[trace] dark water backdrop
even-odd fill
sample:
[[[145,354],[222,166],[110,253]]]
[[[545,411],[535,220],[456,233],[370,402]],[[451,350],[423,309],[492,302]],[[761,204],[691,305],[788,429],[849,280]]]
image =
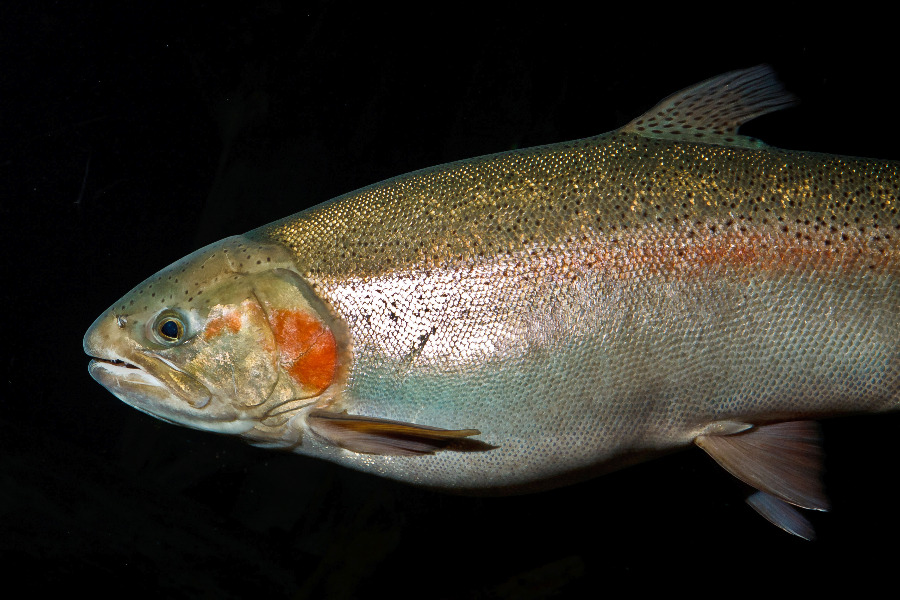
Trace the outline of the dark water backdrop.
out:
[[[0,575],[35,592],[117,592],[129,597],[360,597],[501,598],[579,597],[662,592],[709,593],[799,591],[816,594],[847,581],[860,593],[893,579],[900,516],[895,509],[898,417],[840,419],[825,424],[831,515],[813,515],[821,540],[807,544],[770,527],[743,504],[744,488],[695,449],[569,488],[532,496],[492,499],[446,496],[370,477],[302,457],[254,449],[236,440],[162,424],[122,404],[89,378],[80,338],[95,316],[138,281],[201,245],[257,226],[358,187],[417,168],[489,152],[585,137],[620,126],[671,92],[721,72],[768,61],[803,105],[748,125],[743,131],[782,147],[900,159],[894,85],[897,57],[891,24],[872,14],[861,29],[844,11],[828,24],[768,12],[747,25],[713,14],[681,14],[678,8],[612,16],[603,3],[583,10],[552,3],[526,11],[517,3],[492,8],[449,5],[391,12],[382,6],[268,1],[224,8],[224,4],[61,2],[3,3],[0,12],[0,288],[3,333],[0,405]]]

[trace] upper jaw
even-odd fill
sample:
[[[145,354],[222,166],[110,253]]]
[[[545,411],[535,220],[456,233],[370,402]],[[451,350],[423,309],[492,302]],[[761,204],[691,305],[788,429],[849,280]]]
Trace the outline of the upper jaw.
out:
[[[91,362],[101,362],[109,364],[126,368],[135,369],[141,369],[139,367],[121,359],[117,358],[105,358],[97,356],[89,355],[92,360]]]
[[[96,319],[88,329],[83,338],[83,349],[86,354],[95,360],[111,362],[121,362],[131,364],[113,351],[111,347],[114,337],[115,317],[111,315],[106,311]]]
[[[110,317],[105,313],[96,320],[87,331],[83,339],[83,350],[92,360],[88,369],[93,369],[95,364],[103,364],[130,369],[139,369],[141,368],[113,350],[108,330]]]
[[[141,356],[145,352],[119,327],[119,317],[109,309],[96,319],[88,329],[83,338],[83,350],[92,360],[91,364],[102,363],[113,366],[147,371],[151,370],[142,364]]]

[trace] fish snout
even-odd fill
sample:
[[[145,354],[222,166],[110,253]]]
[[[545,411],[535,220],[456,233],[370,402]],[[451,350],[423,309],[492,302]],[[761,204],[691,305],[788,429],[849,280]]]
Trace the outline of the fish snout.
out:
[[[83,349],[91,359],[88,369],[91,376],[120,400],[142,412],[164,421],[202,430],[226,433],[242,433],[253,428],[257,422],[243,416],[225,400],[217,398],[200,379],[152,350],[142,348],[128,336],[126,330],[127,318],[108,310],[90,325],[83,339]]]

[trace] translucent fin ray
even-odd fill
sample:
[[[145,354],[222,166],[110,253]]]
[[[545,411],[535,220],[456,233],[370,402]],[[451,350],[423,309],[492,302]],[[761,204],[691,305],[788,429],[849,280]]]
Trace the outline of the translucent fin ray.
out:
[[[307,423],[314,433],[343,448],[357,453],[370,454],[404,456],[430,454],[440,450],[467,451],[484,451],[495,447],[478,440],[467,439],[471,436],[479,435],[480,431],[473,429],[450,430],[415,424],[324,410],[314,410],[307,417]]]
[[[623,127],[622,131],[652,137],[716,144],[756,147],[765,145],[751,137],[738,135],[737,130],[743,124],[757,117],[792,106],[797,102],[796,97],[784,89],[769,65],[759,65],[755,67],[730,72],[710,79],[685,89],[667,98],[639,117]]]
[[[819,426],[813,421],[796,421],[761,426],[733,435],[701,435],[694,441],[724,468],[737,477],[755,488],[802,508],[827,511],[829,506],[822,483],[824,457],[821,447]]]

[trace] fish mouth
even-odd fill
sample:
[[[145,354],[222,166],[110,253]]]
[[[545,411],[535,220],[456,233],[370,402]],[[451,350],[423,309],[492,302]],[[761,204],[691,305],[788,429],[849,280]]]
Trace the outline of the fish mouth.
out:
[[[145,366],[136,365],[122,358],[100,357],[88,354],[91,359],[88,369],[91,376],[121,401],[148,415],[165,422],[210,432],[237,434],[243,433],[256,426],[255,420],[236,414],[232,411],[207,408],[214,396],[199,380],[162,358],[151,355],[140,357]]]
[[[92,363],[96,361],[97,362],[106,363],[110,365],[132,369],[140,369],[140,367],[130,363],[121,359],[110,359],[96,356],[88,355]]]
[[[164,411],[157,410],[168,403],[168,399],[174,400],[174,395],[166,387],[162,381],[147,370],[122,359],[91,356],[91,360],[88,366],[88,371],[92,377],[122,401],[143,412],[159,418]]]

